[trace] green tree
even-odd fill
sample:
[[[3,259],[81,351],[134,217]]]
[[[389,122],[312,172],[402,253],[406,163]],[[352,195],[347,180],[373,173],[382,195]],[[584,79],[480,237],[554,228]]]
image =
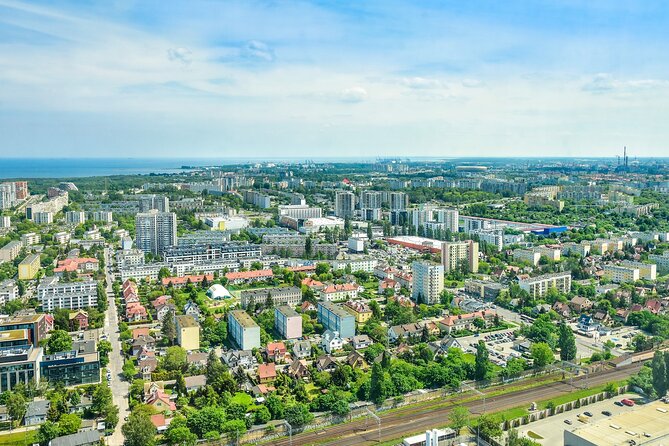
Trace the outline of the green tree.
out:
[[[187,354],[186,350],[179,346],[173,346],[167,348],[165,355],[163,358],[162,364],[165,369],[169,371],[185,371],[187,364]]]
[[[126,359],[123,366],[122,370],[124,376],[127,381],[131,381],[138,373],[138,371],[134,363],[131,359]]]
[[[170,425],[166,431],[164,437],[168,444],[172,446],[194,446],[197,442],[197,435],[191,432],[189,428],[185,425],[185,421],[182,417],[183,422],[174,424],[175,426]]]
[[[58,424],[52,421],[47,420],[40,426],[38,431],[37,438],[38,443],[42,446],[47,446],[51,440],[59,436],[59,432],[60,432]]]
[[[100,357],[100,363],[102,367],[106,367],[109,362],[109,354],[112,349],[112,343],[106,340],[101,340],[98,344],[98,350]]]
[[[560,356],[561,360],[566,361],[572,361],[576,358],[577,350],[576,344],[575,337],[572,331],[566,323],[562,322],[559,326],[558,331],[558,345],[560,349]]]
[[[385,383],[385,373],[380,363],[375,362],[372,367],[371,375],[370,380],[370,400],[378,404],[382,403],[386,399],[388,395],[386,395],[384,381]]]
[[[500,426],[501,422],[497,416],[487,414],[483,414],[478,418],[477,423],[478,432],[483,438],[490,439],[499,438],[502,434],[502,430]]]
[[[8,413],[11,418],[13,423],[17,425],[21,422],[26,412],[26,399],[21,393],[17,392],[12,392],[7,399],[6,404]]]
[[[295,428],[296,427],[301,427],[307,424],[313,420],[313,415],[309,411],[309,409],[307,405],[300,403],[296,403],[292,405],[285,408],[285,418],[288,423]]]
[[[474,368],[474,376],[477,381],[486,379],[489,375],[491,368],[488,351],[485,344],[482,340],[479,340],[476,350],[476,354]]]
[[[82,421],[79,415],[75,414],[63,414],[58,421],[59,435],[68,435],[76,433],[81,427]]]
[[[552,350],[547,343],[540,342],[532,345],[531,348],[531,356],[534,361],[534,367],[539,368],[544,367],[554,362],[554,355]]]
[[[665,361],[664,356],[662,352],[658,350],[654,355],[651,364],[653,389],[654,389],[658,397],[662,397],[666,395],[667,389],[667,370]]]
[[[254,414],[254,424],[266,424],[271,420],[272,416],[268,408],[263,405],[259,405]]]
[[[152,422],[148,413],[144,411],[136,411],[129,416],[128,421],[122,426],[122,432],[125,438],[125,446],[155,446],[155,435],[156,429]]]
[[[469,411],[466,407],[462,406],[455,406],[451,411],[449,415],[450,426],[455,430],[458,435],[461,429],[468,425],[471,415]]]
[[[166,340],[167,339],[171,346],[176,338],[176,327],[174,319],[174,311],[168,311],[161,321],[162,325],[161,332]]]
[[[283,418],[285,413],[285,406],[282,400],[275,394],[271,394],[266,398],[265,404],[269,410],[273,419],[275,420]]]
[[[72,339],[66,331],[62,330],[54,330],[49,338],[47,342],[47,352],[50,354],[66,351],[72,350]]]
[[[98,415],[102,415],[109,406],[113,405],[112,400],[112,394],[111,389],[107,386],[103,384],[98,384],[95,388],[92,395],[91,402],[91,408],[92,412]]]

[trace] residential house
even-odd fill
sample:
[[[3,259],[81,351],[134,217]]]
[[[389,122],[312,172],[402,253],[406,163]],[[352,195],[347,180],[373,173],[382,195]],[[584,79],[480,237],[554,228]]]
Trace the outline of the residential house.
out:
[[[553,304],[552,308],[557,314],[566,319],[570,317],[571,317],[571,308],[570,308],[568,303],[557,301]]]
[[[465,314],[451,315],[446,317],[439,322],[447,333],[451,333],[455,331],[464,330],[468,330],[473,331],[478,330],[476,323],[477,320],[483,320],[484,326],[487,327],[494,325],[494,320],[498,317],[497,313],[491,310],[484,310]]]
[[[262,270],[256,270],[236,272],[229,272],[225,274],[229,284],[237,285],[238,284],[250,283],[258,281],[263,281],[272,279],[274,276],[272,269],[264,269]]]
[[[126,306],[126,310],[125,314],[127,322],[138,322],[147,319],[147,312],[145,307],[137,302],[133,302],[133,303]]]
[[[323,372],[321,371],[333,372],[337,368],[337,364],[331,356],[327,355],[324,355],[316,359],[315,364],[317,370]]]
[[[175,314],[176,308],[173,303],[167,303],[160,306],[156,309],[156,320],[157,320],[162,322],[167,315],[171,314]]]
[[[186,389],[188,393],[196,391],[205,386],[207,381],[205,375],[196,375],[194,376],[189,376],[184,378]]]
[[[229,351],[223,353],[221,358],[226,365],[231,369],[236,369],[240,367],[245,370],[250,370],[254,368],[257,364],[257,360],[250,350],[246,351],[242,350],[235,350]]]
[[[57,437],[48,442],[48,446],[99,446],[103,433],[97,430],[86,430],[68,435]]]
[[[302,359],[294,359],[291,363],[286,369],[286,373],[293,378],[298,379],[307,380],[310,375],[306,360]]]
[[[357,368],[366,369],[368,365],[365,360],[363,355],[358,352],[354,350],[354,351],[350,352],[346,359],[346,363],[353,368]]]
[[[257,374],[259,383],[264,384],[270,383],[275,380],[277,375],[275,365],[274,363],[266,363],[258,365]]]
[[[305,340],[303,341],[297,341],[293,343],[292,350],[292,356],[297,359],[303,359],[308,358],[311,354],[312,349],[310,341]]]
[[[156,343],[155,339],[149,335],[142,335],[133,340],[132,345],[132,355],[136,357],[141,350],[148,351],[154,351]]]
[[[51,403],[47,400],[36,400],[28,402],[25,413],[24,418],[24,425],[27,426],[39,425],[44,423],[47,419],[47,414]]]
[[[265,355],[267,360],[275,363],[282,363],[286,361],[287,352],[287,348],[283,342],[269,342],[266,347],[265,351]]]
[[[205,367],[207,363],[208,359],[208,354],[203,352],[192,352],[187,354],[187,364],[196,366],[197,367]]]
[[[570,303],[569,303],[574,312],[581,313],[590,310],[594,304],[586,297],[576,296],[571,299]]]
[[[344,305],[345,308],[354,314],[357,324],[364,324],[372,317],[373,313],[370,307],[367,303],[360,301],[347,301]]]
[[[190,316],[194,319],[199,322],[200,316],[201,315],[199,307],[193,301],[189,300],[184,306],[183,311],[184,314]]]
[[[85,330],[89,327],[89,322],[88,313],[81,309],[80,309],[73,313],[70,313],[69,318],[70,329],[74,331],[79,330]]]
[[[329,302],[347,300],[352,300],[356,299],[358,295],[359,287],[356,283],[347,283],[343,284],[330,284],[320,291],[319,298],[322,301]]]
[[[326,330],[322,336],[321,345],[325,352],[329,354],[342,348],[343,348],[343,342],[338,331]]]
[[[316,306],[312,303],[308,301],[306,301],[301,304],[301,309],[303,313],[311,311],[316,311]]]
[[[152,392],[149,396],[145,401],[147,405],[151,406],[159,412],[170,411],[176,411],[176,405],[164,391],[160,390],[155,390],[157,391]]]
[[[170,418],[166,418],[164,414],[154,414],[150,416],[152,424],[155,426],[157,434],[162,434],[167,430],[172,419]]]
[[[421,336],[423,329],[421,325],[417,323],[408,323],[410,324],[405,324],[393,326],[389,327],[388,332],[388,340],[393,343],[399,341],[397,340],[401,338],[406,340],[411,337],[417,337]]]
[[[369,336],[365,334],[361,335],[357,335],[352,338],[352,342],[355,350],[363,349],[368,347],[373,344],[373,342]]]

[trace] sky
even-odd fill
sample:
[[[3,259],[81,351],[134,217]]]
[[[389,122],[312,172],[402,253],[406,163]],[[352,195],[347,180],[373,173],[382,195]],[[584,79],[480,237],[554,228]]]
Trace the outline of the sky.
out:
[[[0,0],[0,157],[259,157],[444,156],[616,156],[625,145],[632,156],[669,156],[669,6],[665,0],[403,1],[390,0],[344,1],[149,1],[118,0],[34,1]]]

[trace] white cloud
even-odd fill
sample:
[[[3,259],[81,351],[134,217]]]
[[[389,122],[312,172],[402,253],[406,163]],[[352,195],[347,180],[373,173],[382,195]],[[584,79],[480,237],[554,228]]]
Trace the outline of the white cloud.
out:
[[[274,51],[264,42],[257,40],[249,40],[245,45],[243,49],[242,53],[245,57],[253,59],[258,59],[263,60],[269,62],[274,61],[275,57]]]
[[[409,88],[416,89],[429,89],[444,88],[445,86],[442,82],[436,79],[427,78],[421,77],[411,77],[402,79],[401,84]]]
[[[368,98],[368,94],[366,90],[362,87],[356,86],[357,87],[348,88],[341,91],[340,98],[341,101],[347,103],[359,103],[364,101]]]
[[[169,48],[167,51],[167,56],[170,61],[174,61],[179,62],[185,65],[189,65],[192,61],[192,52],[190,49],[182,47],[178,47],[176,48]]]
[[[483,86],[483,84],[480,80],[474,79],[465,79],[461,82],[463,87],[470,88],[478,88],[482,86]]]
[[[666,86],[669,86],[669,81],[657,79],[639,79],[623,80],[614,78],[610,73],[598,73],[582,85],[582,90],[597,94],[616,91],[628,92]]]

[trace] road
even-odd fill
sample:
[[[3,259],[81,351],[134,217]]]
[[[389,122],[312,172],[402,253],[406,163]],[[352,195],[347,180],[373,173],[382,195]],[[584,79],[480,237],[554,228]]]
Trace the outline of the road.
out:
[[[418,432],[448,424],[448,417],[451,407],[434,407],[444,403],[443,399],[438,399],[429,404],[414,408],[408,406],[386,414],[380,412],[381,424],[381,441],[389,441]],[[372,445],[377,444],[379,438],[376,421],[366,418],[343,424],[294,436],[291,443],[287,437],[271,443],[276,446],[301,445],[334,445],[339,446]],[[576,390],[567,382],[556,382],[535,388],[517,391],[487,398],[485,404],[485,412],[492,413],[525,405],[529,407],[530,403],[549,399],[572,392]],[[638,371],[642,364],[638,363],[624,368],[606,370],[599,373],[590,375],[587,379],[588,387],[624,379]],[[480,399],[462,404],[475,414],[482,413],[484,407]],[[573,380],[575,386],[583,382],[587,377],[582,376]],[[500,388],[490,388],[487,392],[496,391]],[[472,398],[469,393],[461,398]]]
[[[114,404],[119,407],[119,422],[112,436],[107,437],[107,444],[113,446],[122,446],[124,439],[121,430],[125,417],[129,415],[129,409],[128,400],[126,396],[129,391],[129,383],[122,378],[123,359],[120,348],[121,343],[119,338],[118,327],[118,315],[112,285],[111,274],[111,269],[112,259],[108,248],[105,248],[105,267],[106,287],[108,302],[108,308],[106,312],[104,331],[113,347],[109,357],[109,363],[108,367],[112,377],[110,382],[110,386],[112,391]]]

